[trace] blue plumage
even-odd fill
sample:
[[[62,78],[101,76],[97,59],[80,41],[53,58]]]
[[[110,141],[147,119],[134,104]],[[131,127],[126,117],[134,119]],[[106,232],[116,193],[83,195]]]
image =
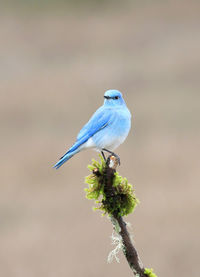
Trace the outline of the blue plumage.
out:
[[[75,143],[66,153],[54,166],[57,170],[61,166],[68,160],[77,153],[85,149],[89,148],[93,148],[99,151],[106,151],[111,152],[121,144],[126,138],[130,130],[131,124],[131,115],[120,92],[116,90],[109,90],[105,92],[104,97],[105,98],[104,103],[94,114],[85,126],[81,130],[78,135]]]

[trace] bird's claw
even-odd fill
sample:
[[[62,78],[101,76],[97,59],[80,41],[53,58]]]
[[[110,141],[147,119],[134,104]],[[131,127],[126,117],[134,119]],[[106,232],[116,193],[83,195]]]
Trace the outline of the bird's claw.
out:
[[[105,160],[105,156],[103,152],[104,151],[105,151],[111,154],[109,157],[110,158],[112,156],[114,156],[117,160],[119,166],[121,164],[120,159],[120,157],[116,154],[115,153],[108,150],[104,148],[103,148],[101,152],[103,157],[104,157],[104,161]]]
[[[109,164],[111,159],[112,161],[113,159],[113,162],[117,165],[115,166],[120,165],[120,160],[119,156],[114,153],[113,153],[109,155],[107,160],[107,164]]]
[[[120,158],[117,154],[113,153],[112,156],[113,156],[117,159],[119,166],[121,164],[120,159]]]

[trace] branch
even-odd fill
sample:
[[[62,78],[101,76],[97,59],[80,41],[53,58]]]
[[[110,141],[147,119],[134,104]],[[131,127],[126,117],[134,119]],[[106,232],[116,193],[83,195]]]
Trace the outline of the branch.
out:
[[[136,276],[138,273],[138,276],[143,277],[147,277],[147,276],[144,272],[145,270],[141,262],[136,249],[135,248],[131,239],[128,231],[127,230],[126,224],[122,217],[118,216],[117,212],[116,212],[112,215],[114,220],[112,220],[112,221],[116,231],[118,228],[116,228],[116,223],[117,223],[119,227],[119,233],[122,239],[123,247],[123,251],[126,258],[130,267]],[[113,186],[113,179],[115,175],[117,164],[118,166],[118,159],[114,156],[109,156],[106,163],[104,179],[104,191],[107,195],[108,198],[114,196],[115,194],[115,189]]]
[[[106,163],[101,159],[101,164],[93,160],[93,164],[87,167],[94,173],[86,177],[86,181],[89,185],[89,189],[86,189],[87,194],[87,198],[97,200],[101,194],[103,199],[97,202],[101,204],[99,208],[109,215],[112,223],[116,232],[120,237],[123,246],[122,248],[129,265],[135,276],[140,277],[158,277],[154,274],[152,269],[144,268],[136,249],[132,241],[127,228],[125,221],[123,220],[123,216],[131,213],[134,209],[138,201],[133,192],[132,186],[128,182],[126,178],[122,178],[116,171],[116,169],[119,163],[119,159],[111,154],[107,159]]]

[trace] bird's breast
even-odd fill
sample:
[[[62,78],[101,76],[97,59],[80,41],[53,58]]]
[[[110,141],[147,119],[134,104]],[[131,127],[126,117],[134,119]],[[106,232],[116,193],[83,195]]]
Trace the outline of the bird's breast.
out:
[[[100,149],[105,148],[112,151],[118,147],[119,145],[123,143],[127,136],[130,130],[131,124],[131,118],[130,113],[129,113],[122,111],[118,111],[113,117],[113,118],[107,125],[107,126],[98,132],[93,136],[93,142],[95,143],[96,147]]]

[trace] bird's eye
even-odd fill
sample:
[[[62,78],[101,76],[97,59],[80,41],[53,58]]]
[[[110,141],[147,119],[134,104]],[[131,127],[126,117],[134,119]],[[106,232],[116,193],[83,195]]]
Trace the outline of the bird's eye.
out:
[[[120,98],[117,96],[115,96],[114,99],[116,99],[116,100]]]

